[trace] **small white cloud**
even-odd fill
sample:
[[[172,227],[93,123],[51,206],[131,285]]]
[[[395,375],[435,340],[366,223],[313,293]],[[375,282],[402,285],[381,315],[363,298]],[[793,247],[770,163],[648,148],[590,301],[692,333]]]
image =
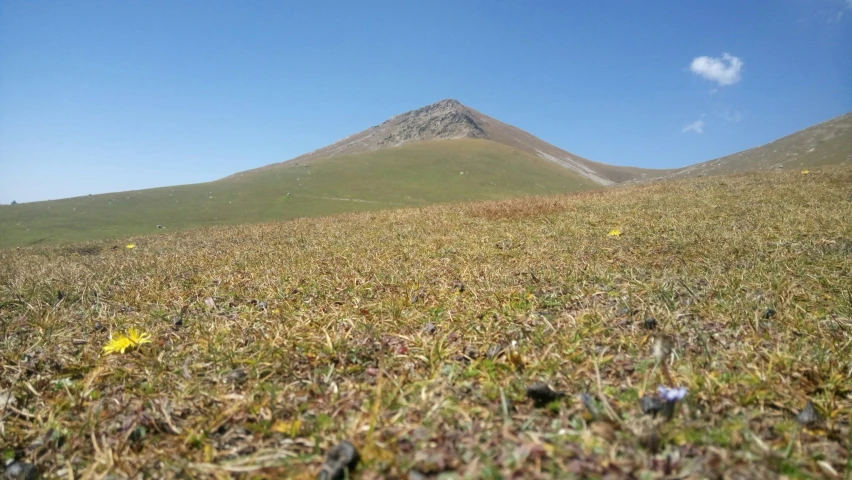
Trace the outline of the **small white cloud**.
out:
[[[690,70],[694,73],[708,80],[716,82],[721,86],[727,86],[735,84],[741,80],[741,73],[744,63],[740,58],[724,52],[721,58],[702,56],[694,58],[690,65]]]
[[[704,120],[698,120],[683,127],[682,133],[693,132],[698,134],[702,134],[705,124]]]
[[[742,113],[729,107],[723,107],[715,110],[715,115],[721,118],[730,123],[736,123],[742,121],[744,117]]]

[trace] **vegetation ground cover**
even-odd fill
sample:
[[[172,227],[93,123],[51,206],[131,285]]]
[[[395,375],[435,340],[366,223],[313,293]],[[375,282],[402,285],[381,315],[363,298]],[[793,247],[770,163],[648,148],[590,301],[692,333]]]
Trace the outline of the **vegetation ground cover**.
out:
[[[214,182],[80,197],[60,200],[0,206],[0,248],[7,247],[87,241],[145,234],[158,234],[206,226],[253,223],[449,202],[498,199],[527,195],[541,195],[571,192],[599,186],[565,168],[497,143],[484,140],[458,139],[413,144],[366,153],[311,161],[310,165],[292,162],[266,169],[247,172]]]
[[[1,250],[0,273],[0,440],[4,457],[36,465],[43,473],[62,478],[185,477],[316,478],[329,448],[349,439],[361,455],[356,478],[726,478],[839,478],[850,473],[850,420],[852,412],[852,169],[843,167],[661,182],[565,195],[359,213],[275,223],[210,228],[102,242]],[[662,385],[687,389],[670,419],[644,414],[639,400]],[[542,381],[563,395],[539,407],[527,397],[527,388]],[[117,353],[121,335],[151,340]],[[810,400],[815,418],[799,416]]]

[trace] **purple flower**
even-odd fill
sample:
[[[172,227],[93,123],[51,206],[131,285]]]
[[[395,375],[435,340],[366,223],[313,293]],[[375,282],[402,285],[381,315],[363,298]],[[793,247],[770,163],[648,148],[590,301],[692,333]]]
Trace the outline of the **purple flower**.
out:
[[[680,400],[684,398],[687,392],[687,389],[683,387],[677,388],[670,388],[663,386],[659,386],[658,391],[659,395],[665,400],[669,402],[675,402]]]

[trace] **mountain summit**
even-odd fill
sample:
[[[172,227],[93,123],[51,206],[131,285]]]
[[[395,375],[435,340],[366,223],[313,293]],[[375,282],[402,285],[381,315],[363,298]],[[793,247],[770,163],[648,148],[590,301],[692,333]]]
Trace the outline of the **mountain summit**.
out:
[[[379,124],[329,145],[291,160],[298,163],[308,162],[318,159],[343,156],[402,146],[411,143],[467,138],[489,140],[567,168],[597,184],[608,185],[634,179],[640,179],[648,175],[658,176],[666,172],[638,168],[613,166],[591,161],[556,147],[524,131],[483,114],[453,99],[445,99],[421,108],[397,115]],[[282,164],[278,163],[260,168],[265,169]]]
[[[464,138],[489,138],[477,121],[478,112],[473,111],[454,99],[446,99],[422,108],[396,116],[375,127],[378,131],[381,138],[378,143],[381,147],[392,146],[399,146],[410,142]]]
[[[464,138],[475,138],[488,139],[488,134],[482,129],[479,118],[484,116],[453,99],[445,99],[422,108],[397,115],[378,125],[345,138],[328,146],[298,157],[293,160],[306,160],[316,158],[325,158],[346,155],[399,146],[409,143],[416,142]]]

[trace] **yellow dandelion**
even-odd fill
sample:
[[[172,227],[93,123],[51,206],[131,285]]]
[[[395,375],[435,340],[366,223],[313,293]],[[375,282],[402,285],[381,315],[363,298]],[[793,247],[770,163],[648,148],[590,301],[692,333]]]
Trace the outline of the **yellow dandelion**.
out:
[[[126,247],[127,249],[131,249],[135,248],[135,244],[127,244]]]
[[[803,169],[801,172],[801,174],[805,175],[809,174],[809,170],[807,169]]]
[[[115,353],[119,353],[123,354],[128,347],[129,349],[132,345],[132,342],[126,336],[120,335],[115,338],[111,338],[109,342],[103,347],[103,351],[104,355]]]
[[[130,328],[127,332],[127,337],[130,342],[135,346],[147,343],[151,343],[151,336],[149,333],[141,332],[134,328]]]
[[[119,353],[123,354],[129,348],[135,347],[147,343],[151,343],[151,336],[149,333],[141,332],[134,328],[130,328],[125,335],[120,335],[116,337],[111,337],[110,341],[103,348],[104,356],[113,353]]]
[[[621,230],[617,228],[613,228],[608,234],[608,236],[618,237],[619,236],[622,234]]]

